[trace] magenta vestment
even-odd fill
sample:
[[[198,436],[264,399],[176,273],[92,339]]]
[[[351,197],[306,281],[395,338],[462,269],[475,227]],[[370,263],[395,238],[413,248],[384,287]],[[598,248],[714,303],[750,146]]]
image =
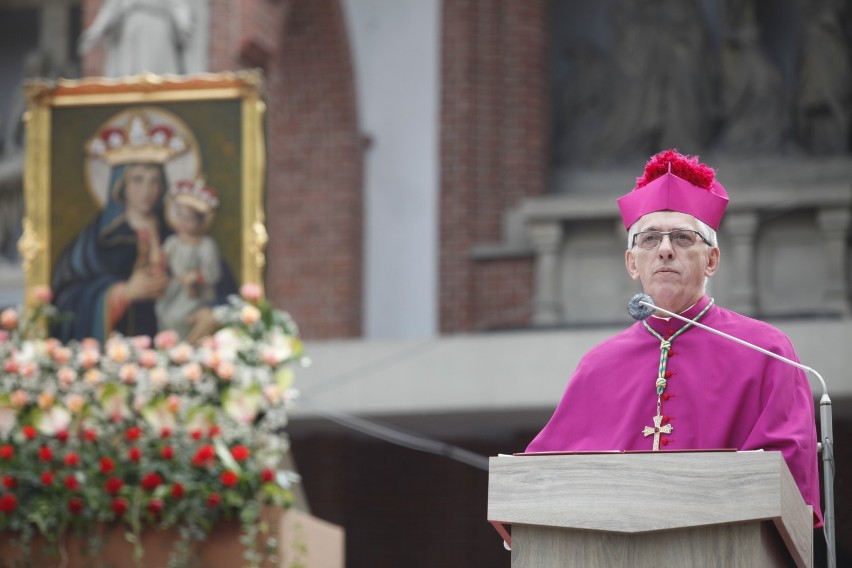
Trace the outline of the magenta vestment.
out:
[[[666,368],[671,372],[661,409],[674,428],[670,435],[661,435],[661,450],[724,449],[781,451],[807,504],[812,505],[817,526],[821,524],[821,515],[813,397],[806,373],[796,368],[694,326],[674,339]],[[643,436],[643,427],[653,425],[657,400],[655,384],[660,361],[660,341],[639,322],[591,349],[580,362],[551,420],[529,445],[526,452],[575,451],[651,450],[653,436]],[[776,328],[714,305],[699,322],[798,362],[789,338]],[[665,338],[687,324],[675,319],[667,320],[651,317],[647,323]],[[706,296],[682,315],[692,319],[711,301]]]

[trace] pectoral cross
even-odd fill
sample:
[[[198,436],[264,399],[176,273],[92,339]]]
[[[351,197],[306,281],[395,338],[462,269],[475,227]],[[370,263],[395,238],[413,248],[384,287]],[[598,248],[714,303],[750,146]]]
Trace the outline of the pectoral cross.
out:
[[[665,426],[661,426],[663,417],[658,413],[653,419],[654,427],[646,426],[643,431],[644,436],[654,435],[652,451],[659,451],[660,438],[661,434],[670,434],[674,427],[670,424],[666,424]]]

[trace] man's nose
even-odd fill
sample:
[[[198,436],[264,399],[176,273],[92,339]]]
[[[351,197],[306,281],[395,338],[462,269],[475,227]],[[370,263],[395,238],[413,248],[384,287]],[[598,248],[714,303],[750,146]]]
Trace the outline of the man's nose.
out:
[[[670,234],[663,234],[660,243],[658,247],[658,253],[661,257],[666,258],[673,258],[674,254],[674,250]]]

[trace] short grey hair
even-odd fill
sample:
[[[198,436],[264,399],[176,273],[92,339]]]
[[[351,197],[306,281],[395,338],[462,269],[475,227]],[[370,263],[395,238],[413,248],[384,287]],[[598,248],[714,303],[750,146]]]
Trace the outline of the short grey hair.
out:
[[[713,247],[718,247],[717,232],[707,224],[699,219],[694,218],[698,226],[698,231]],[[628,229],[627,246],[627,250],[630,250],[633,246],[634,237],[639,231],[639,219]]]

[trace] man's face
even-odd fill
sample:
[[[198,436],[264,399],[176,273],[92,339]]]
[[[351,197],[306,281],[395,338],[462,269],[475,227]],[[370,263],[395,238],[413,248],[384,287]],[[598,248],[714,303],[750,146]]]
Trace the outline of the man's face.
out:
[[[664,237],[660,245],[648,251],[636,245],[627,251],[625,257],[627,270],[632,279],[641,281],[644,292],[650,295],[656,304],[671,311],[679,312],[684,310],[700,299],[705,289],[705,278],[713,275],[718,267],[720,255],[718,247],[711,247],[699,238],[692,247],[684,248],[674,245],[669,237]],[[665,232],[677,229],[686,229],[699,231],[699,225],[692,216],[678,212],[660,211],[645,215],[638,221],[638,231],[654,230]]]

